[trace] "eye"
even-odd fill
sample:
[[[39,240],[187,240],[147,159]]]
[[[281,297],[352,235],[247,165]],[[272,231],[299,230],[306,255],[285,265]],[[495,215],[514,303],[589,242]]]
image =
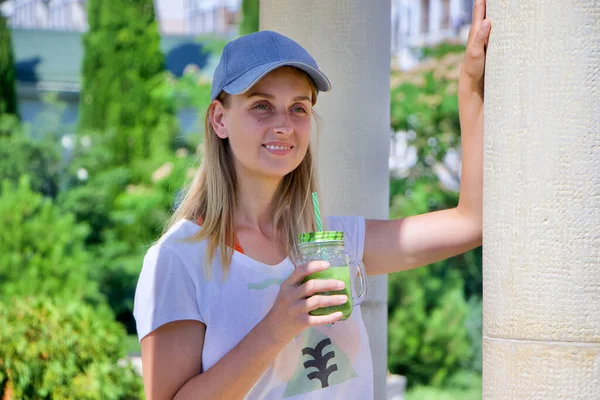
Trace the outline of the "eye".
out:
[[[307,113],[306,109],[302,106],[296,106],[292,108],[292,111],[295,113]]]
[[[270,106],[268,104],[264,103],[260,103],[256,105],[252,108],[263,111],[266,111],[270,110]]]

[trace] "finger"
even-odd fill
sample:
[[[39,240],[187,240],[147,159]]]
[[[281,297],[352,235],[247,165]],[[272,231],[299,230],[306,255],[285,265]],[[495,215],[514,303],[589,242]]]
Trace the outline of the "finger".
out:
[[[307,276],[313,273],[322,271],[327,269],[331,265],[325,261],[312,261],[301,265],[294,269],[292,273],[285,282],[286,283],[293,286],[298,286],[303,279]]]
[[[481,21],[485,18],[486,14],[486,1],[484,0],[476,0],[474,6],[472,18],[472,22],[473,24],[477,23]]]
[[[473,38],[478,30],[481,22],[486,16],[486,0],[476,0],[473,10],[471,25],[468,36],[467,43],[471,43]]]
[[[321,308],[334,306],[338,306],[344,304],[348,301],[348,297],[345,295],[314,295],[304,301],[303,312],[307,313],[314,310]]]
[[[485,19],[479,25],[478,29],[473,39],[470,50],[477,56],[483,54],[484,49],[488,42],[490,32],[491,28],[491,24],[489,20]]]
[[[329,291],[336,291],[344,289],[345,285],[343,281],[332,279],[325,280],[319,279],[311,279],[298,287],[297,292],[298,298],[305,298],[313,295],[317,293]]]
[[[312,326],[318,326],[323,325],[332,324],[340,320],[343,316],[343,312],[336,312],[331,314],[323,316],[312,316],[307,314],[307,325]]]
[[[484,50],[486,46],[487,47],[489,40],[490,35],[492,26],[492,22],[491,20],[486,18],[486,19],[481,23],[485,25],[481,28],[483,29],[482,35],[484,36]]]

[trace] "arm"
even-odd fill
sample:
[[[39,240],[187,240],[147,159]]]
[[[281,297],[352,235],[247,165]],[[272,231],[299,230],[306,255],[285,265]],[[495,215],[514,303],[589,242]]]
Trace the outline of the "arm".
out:
[[[433,263],[462,253],[480,245],[482,234],[483,159],[483,80],[485,60],[485,52],[490,30],[490,23],[485,18],[485,0],[477,0],[473,11],[473,21],[469,35],[464,63],[459,81],[459,111],[461,126],[462,168],[459,203],[456,208],[429,213],[392,221],[376,220],[366,220],[366,226],[364,260],[366,270],[369,275],[375,275],[405,270]]]
[[[298,267],[280,287],[280,291],[273,307],[261,322],[256,325],[240,342],[208,370],[202,372],[202,354],[206,329],[205,325],[197,321],[186,320],[173,322],[163,325],[141,339],[142,351],[142,368],[146,398],[150,400],[177,399],[243,399],[281,350],[299,333],[307,327],[329,324],[337,321],[342,317],[342,313],[338,312],[325,316],[312,316],[307,313],[317,308],[342,304],[347,301],[346,296],[333,295],[327,296],[313,294],[325,291],[339,290],[339,280],[311,280],[299,286],[304,276],[326,269],[329,264],[320,262],[311,262]]]
[[[264,330],[264,324],[260,323],[236,346],[211,368],[202,374],[202,351],[206,326],[200,322],[187,320],[165,324],[141,340],[144,384],[146,399],[235,399],[244,397],[285,344],[271,341],[269,332]]]

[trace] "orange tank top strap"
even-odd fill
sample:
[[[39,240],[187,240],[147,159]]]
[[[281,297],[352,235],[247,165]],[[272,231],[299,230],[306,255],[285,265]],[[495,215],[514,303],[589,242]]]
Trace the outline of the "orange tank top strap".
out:
[[[234,251],[235,250],[243,254],[244,254],[244,252],[236,236],[234,247]],[[200,226],[202,226],[203,222],[203,217],[199,217],[197,220],[197,224]]]

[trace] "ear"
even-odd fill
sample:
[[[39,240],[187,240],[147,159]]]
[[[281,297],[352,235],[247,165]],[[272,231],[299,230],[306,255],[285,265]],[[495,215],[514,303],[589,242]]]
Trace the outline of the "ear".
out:
[[[219,138],[224,139],[228,137],[228,132],[225,123],[224,116],[225,112],[225,108],[223,104],[218,100],[214,100],[209,109],[209,119],[212,126],[215,132]]]

